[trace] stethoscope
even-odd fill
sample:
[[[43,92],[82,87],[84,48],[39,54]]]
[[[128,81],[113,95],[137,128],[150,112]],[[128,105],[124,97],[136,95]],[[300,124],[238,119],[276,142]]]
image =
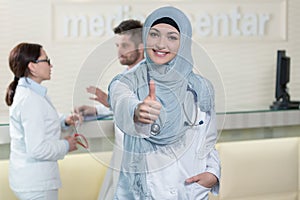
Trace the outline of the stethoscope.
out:
[[[184,125],[187,126],[193,127],[196,126],[201,125],[204,123],[201,119],[197,124],[198,114],[198,106],[197,108],[198,99],[196,91],[193,89],[192,89],[190,85],[187,85],[187,91],[192,93],[193,95],[194,104],[195,110],[195,118],[192,120],[189,118],[185,108],[184,103],[182,103],[182,107],[184,112],[185,118],[186,116],[187,121],[184,122]],[[159,134],[161,130],[161,129],[160,125],[156,122],[154,122],[151,126],[151,135],[153,135],[154,136]],[[147,70],[147,76],[148,86],[150,82],[150,77],[148,69]]]

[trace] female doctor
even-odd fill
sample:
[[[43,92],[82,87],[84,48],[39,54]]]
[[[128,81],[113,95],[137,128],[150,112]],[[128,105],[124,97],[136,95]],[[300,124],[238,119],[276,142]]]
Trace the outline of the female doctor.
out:
[[[109,101],[115,115],[115,121],[118,127],[125,133],[124,140],[124,150],[121,171],[114,199],[127,200],[169,199],[192,200],[197,199],[201,200],[208,199],[209,190],[215,194],[218,192],[218,184],[220,176],[220,165],[219,158],[214,146],[217,139],[216,120],[214,108],[214,92],[211,83],[206,79],[193,73],[193,60],[191,50],[192,29],[189,20],[183,12],[173,7],[162,7],[151,13],[146,19],[143,29],[143,35],[146,60],[133,70],[126,74],[115,77],[109,86]]]
[[[18,198],[22,200],[47,200],[58,200],[58,189],[61,185],[57,160],[62,159],[69,152],[77,149],[76,145],[77,141],[74,137],[68,136],[64,139],[60,139],[61,133],[61,127],[72,125],[77,118],[76,116],[63,117],[59,117],[57,112],[46,93],[47,89],[41,85],[42,81],[50,80],[52,66],[46,53],[40,44],[20,43],[10,52],[9,59],[9,66],[14,75],[14,79],[7,89],[6,102],[10,109],[9,120],[10,118],[10,133],[11,141],[9,175],[10,186]]]

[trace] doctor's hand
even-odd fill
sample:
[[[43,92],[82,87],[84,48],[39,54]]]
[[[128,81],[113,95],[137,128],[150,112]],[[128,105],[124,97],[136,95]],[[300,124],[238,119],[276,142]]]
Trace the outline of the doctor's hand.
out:
[[[195,176],[189,178],[184,181],[188,184],[194,183],[197,183],[207,188],[212,188],[218,181],[217,177],[213,174],[209,172],[205,172],[200,174],[199,174]]]
[[[157,120],[161,110],[162,106],[159,101],[156,100],[155,88],[155,84],[153,80],[150,80],[149,87],[149,94],[144,100],[142,103],[138,104],[135,110],[134,115],[134,120],[135,122],[139,122],[147,124],[152,124]]]
[[[108,103],[108,97],[107,93],[106,93],[100,89],[94,86],[88,86],[90,87],[86,88],[87,92],[96,96],[97,97],[90,97],[89,99],[97,101],[104,105],[104,106],[109,107],[110,107]]]
[[[71,135],[67,136],[64,138],[64,139],[68,141],[69,145],[69,152],[76,150],[77,150],[77,145],[76,147],[77,143],[77,138],[76,138],[73,136],[69,136]]]
[[[76,125],[76,123],[82,123],[83,119],[81,115],[80,117],[80,115],[75,113],[76,114],[72,114],[66,117],[65,122],[66,125],[70,126],[72,125]]]

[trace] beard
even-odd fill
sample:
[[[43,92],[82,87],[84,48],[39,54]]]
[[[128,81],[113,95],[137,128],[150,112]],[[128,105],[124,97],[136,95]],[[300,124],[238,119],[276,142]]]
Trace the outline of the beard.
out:
[[[125,58],[120,60],[120,63],[123,65],[130,65],[128,66],[135,64],[138,60],[140,57],[140,53],[138,49],[136,49],[136,50],[132,52],[127,56]]]

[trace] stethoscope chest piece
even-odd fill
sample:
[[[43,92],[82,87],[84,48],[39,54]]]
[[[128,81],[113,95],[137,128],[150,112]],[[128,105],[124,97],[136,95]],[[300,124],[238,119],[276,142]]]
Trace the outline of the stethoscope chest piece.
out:
[[[151,126],[151,133],[152,135],[156,135],[159,134],[160,130],[160,125],[156,123],[153,123]]]

